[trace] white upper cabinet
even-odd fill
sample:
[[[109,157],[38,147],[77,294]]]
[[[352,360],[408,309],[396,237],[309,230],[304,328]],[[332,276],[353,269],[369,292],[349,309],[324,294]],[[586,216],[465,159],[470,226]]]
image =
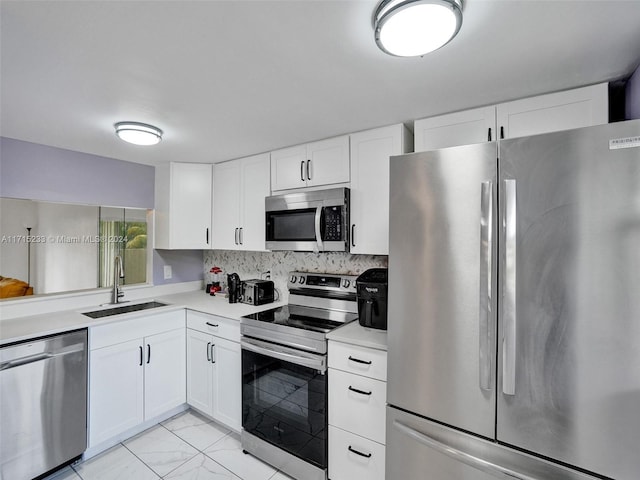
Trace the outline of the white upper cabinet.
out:
[[[163,249],[211,249],[212,201],[212,165],[208,164],[180,163],[170,163],[156,167],[155,196],[155,225],[154,248]]]
[[[501,138],[512,138],[596,125],[608,123],[608,85],[605,83],[597,85],[523,99],[497,105],[497,122]]]
[[[486,142],[496,140],[496,119],[495,106],[489,106],[418,120],[414,123],[415,151],[427,151],[454,146]]]
[[[400,124],[352,134],[350,139],[351,151],[351,211],[350,253],[362,254],[388,255],[389,195],[389,170],[390,156],[411,152],[413,136],[404,125]]]
[[[415,121],[415,151],[425,151],[449,147],[545,133],[608,123],[608,85],[605,83],[592,86],[517,100],[496,105],[463,111]]]
[[[275,191],[343,183],[348,183],[350,179],[349,158],[349,136],[345,135],[297,146],[287,148],[271,152],[271,190]]]
[[[240,226],[240,206],[239,202],[240,194],[240,161],[229,161],[213,165],[214,195],[213,238],[213,249],[225,249],[229,250],[238,248],[238,230]]]
[[[217,249],[261,251],[265,249],[265,225],[264,200],[270,193],[270,155],[266,153],[241,159],[221,163],[214,165],[214,221],[213,248]]]

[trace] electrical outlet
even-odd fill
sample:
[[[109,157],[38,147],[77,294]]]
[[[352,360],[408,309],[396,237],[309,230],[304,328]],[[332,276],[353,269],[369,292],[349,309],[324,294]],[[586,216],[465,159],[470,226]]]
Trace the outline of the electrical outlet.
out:
[[[172,277],[172,269],[171,265],[164,265],[164,279],[171,279]]]

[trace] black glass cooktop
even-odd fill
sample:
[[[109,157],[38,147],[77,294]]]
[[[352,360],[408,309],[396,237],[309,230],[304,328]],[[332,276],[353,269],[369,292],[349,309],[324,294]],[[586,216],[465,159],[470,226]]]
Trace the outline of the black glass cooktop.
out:
[[[294,305],[288,305],[244,316],[243,318],[251,319],[276,325],[281,325],[308,330],[326,333],[340,326],[357,318],[357,314],[352,313],[331,311],[317,308],[306,307]]]

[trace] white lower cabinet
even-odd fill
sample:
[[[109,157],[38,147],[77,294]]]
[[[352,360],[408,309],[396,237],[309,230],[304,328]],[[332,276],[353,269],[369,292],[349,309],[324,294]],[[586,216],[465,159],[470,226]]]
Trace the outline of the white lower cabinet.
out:
[[[350,480],[355,478],[384,479],[386,430],[385,414],[386,400],[386,355],[385,351],[333,341],[329,341],[328,359],[329,365],[329,413],[328,417],[329,429],[329,480]]]
[[[89,447],[93,447],[185,403],[185,310],[177,310],[92,328],[90,332],[89,419]]]
[[[240,328],[238,321],[187,310],[187,403],[203,413],[237,431],[241,429],[241,363]]]
[[[381,480],[385,479],[385,445],[373,441],[333,426],[329,424],[329,472],[328,476],[330,480],[352,480],[356,479]]]

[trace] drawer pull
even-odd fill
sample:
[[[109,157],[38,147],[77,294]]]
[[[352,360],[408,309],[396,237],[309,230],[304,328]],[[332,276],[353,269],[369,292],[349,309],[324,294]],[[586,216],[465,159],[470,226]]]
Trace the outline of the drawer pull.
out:
[[[351,356],[349,356],[348,359],[354,362],[362,364],[371,365],[372,363],[372,361],[367,361],[355,358]]]
[[[348,449],[349,451],[358,455],[367,458],[369,458],[373,455],[370,453],[366,454],[352,448],[350,444],[348,447]]]
[[[206,325],[216,328],[220,327],[219,326],[219,324],[213,324],[209,322],[206,322]]]
[[[354,388],[351,386],[348,387],[349,390],[362,395],[366,395],[368,396],[372,394],[372,392],[371,391],[367,392]]]
[[[211,342],[208,342],[207,345],[207,350],[206,348],[207,354],[207,361],[210,362],[211,360],[211,353],[210,355],[211,349],[210,351]]]

